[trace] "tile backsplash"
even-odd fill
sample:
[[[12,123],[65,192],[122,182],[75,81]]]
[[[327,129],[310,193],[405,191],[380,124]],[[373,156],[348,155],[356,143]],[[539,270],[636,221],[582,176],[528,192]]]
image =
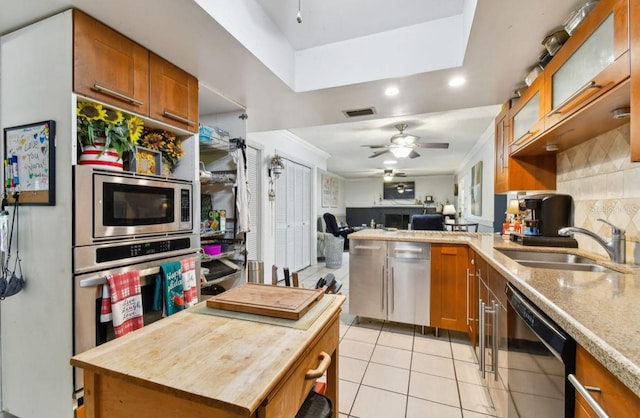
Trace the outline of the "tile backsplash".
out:
[[[631,163],[630,158],[630,125],[626,124],[558,154],[557,159],[557,192],[569,194],[573,197],[575,206],[574,225],[593,231],[607,239],[611,237],[610,228],[596,219],[604,219],[626,230],[627,252],[627,263],[640,264],[640,163]],[[575,235],[581,249],[606,256],[606,252],[592,238],[579,234]]]

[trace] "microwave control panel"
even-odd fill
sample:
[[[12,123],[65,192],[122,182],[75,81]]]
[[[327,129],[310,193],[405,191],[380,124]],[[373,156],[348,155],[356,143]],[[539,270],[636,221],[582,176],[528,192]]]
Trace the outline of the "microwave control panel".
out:
[[[100,263],[128,258],[145,256],[190,248],[191,244],[190,238],[179,238],[148,242],[138,242],[130,244],[119,245],[96,249],[96,261]]]
[[[181,212],[180,214],[182,223],[189,223],[191,220],[191,198],[189,189],[181,189],[180,194],[181,192]]]

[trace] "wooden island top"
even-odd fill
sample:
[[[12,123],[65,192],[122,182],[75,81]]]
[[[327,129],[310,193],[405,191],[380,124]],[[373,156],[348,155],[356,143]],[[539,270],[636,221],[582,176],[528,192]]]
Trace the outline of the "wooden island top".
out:
[[[310,370],[321,368],[327,353],[332,357],[327,373],[327,396],[334,401],[334,417],[337,416],[337,385],[339,318],[345,295],[324,295],[322,308],[315,314],[313,322],[300,327],[240,319],[203,313],[205,302],[145,327],[130,334],[74,356],[71,360],[72,365],[84,369],[84,397],[87,417],[168,417],[187,416],[210,417],[279,417],[294,416],[316,379],[308,376]]]

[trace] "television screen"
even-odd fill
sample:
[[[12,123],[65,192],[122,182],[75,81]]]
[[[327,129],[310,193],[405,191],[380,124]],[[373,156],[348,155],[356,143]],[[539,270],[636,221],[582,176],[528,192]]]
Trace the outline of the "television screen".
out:
[[[406,199],[415,199],[415,187],[413,181],[407,181],[405,182],[387,182],[383,183],[383,197],[385,200]]]

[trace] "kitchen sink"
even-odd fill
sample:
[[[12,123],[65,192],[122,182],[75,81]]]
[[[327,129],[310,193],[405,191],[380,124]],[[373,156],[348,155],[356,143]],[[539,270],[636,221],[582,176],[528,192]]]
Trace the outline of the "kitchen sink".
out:
[[[617,273],[616,271],[600,265],[595,264],[560,262],[516,260],[514,260],[522,265],[529,267],[537,268],[577,271],[598,272],[607,273]]]
[[[616,273],[616,271],[597,264],[595,260],[591,258],[569,253],[557,252],[533,251],[510,249],[497,249],[502,253],[520,264],[528,267],[561,270],[595,272]]]
[[[525,251],[523,250],[499,249],[500,252],[518,262],[524,261],[553,263],[566,264],[595,264],[595,260],[590,258],[569,253],[555,252]],[[546,267],[549,268],[556,268],[554,267]]]

